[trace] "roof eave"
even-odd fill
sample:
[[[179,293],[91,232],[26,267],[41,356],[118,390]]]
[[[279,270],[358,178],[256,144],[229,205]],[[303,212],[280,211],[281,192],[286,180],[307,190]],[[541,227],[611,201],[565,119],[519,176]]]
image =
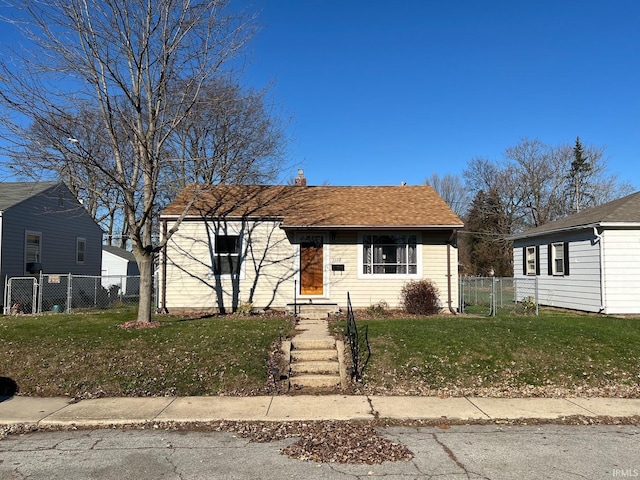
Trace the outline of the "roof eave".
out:
[[[459,229],[465,226],[461,224],[424,225],[390,225],[386,224],[382,225],[370,224],[346,225],[339,224],[333,225],[329,224],[309,225],[302,224],[296,225],[284,224],[280,227],[285,230],[302,229],[312,229],[335,230],[444,230]]]
[[[589,229],[602,225],[598,222],[599,223],[593,223],[573,226],[571,227],[560,228],[538,232],[532,232],[530,233],[524,232],[521,234],[513,235],[506,238],[509,240],[517,240],[529,238],[539,237],[558,233],[574,231]]]
[[[509,240],[518,240],[551,235],[559,233],[598,228],[640,228],[640,222],[594,222],[590,223],[568,227],[529,233],[525,232],[521,234],[513,235],[508,237]]]

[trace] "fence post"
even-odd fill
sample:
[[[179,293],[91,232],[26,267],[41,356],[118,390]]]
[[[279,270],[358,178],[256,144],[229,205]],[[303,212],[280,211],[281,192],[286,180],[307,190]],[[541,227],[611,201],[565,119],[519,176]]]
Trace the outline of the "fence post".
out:
[[[68,272],[67,297],[67,306],[66,313],[71,313],[72,297],[72,274]]]
[[[538,280],[538,276],[536,276],[535,279],[535,306],[536,316],[540,315],[539,314],[539,299]]]
[[[491,316],[496,316],[497,302],[496,280],[496,278],[495,277],[491,277]]]
[[[42,313],[43,291],[43,282],[44,276],[41,270],[39,274],[36,287],[37,297],[37,302],[35,298],[36,296],[34,294],[34,308],[33,313]]]

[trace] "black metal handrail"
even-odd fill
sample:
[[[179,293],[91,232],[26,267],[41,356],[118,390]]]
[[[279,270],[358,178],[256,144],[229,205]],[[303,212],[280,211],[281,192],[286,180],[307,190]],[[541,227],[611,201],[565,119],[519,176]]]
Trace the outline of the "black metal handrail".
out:
[[[371,357],[371,350],[368,335],[368,325],[364,325],[364,331],[362,336],[360,336],[351,304],[349,292],[347,295],[347,334],[352,356],[351,378],[354,380],[361,380],[365,369]]]

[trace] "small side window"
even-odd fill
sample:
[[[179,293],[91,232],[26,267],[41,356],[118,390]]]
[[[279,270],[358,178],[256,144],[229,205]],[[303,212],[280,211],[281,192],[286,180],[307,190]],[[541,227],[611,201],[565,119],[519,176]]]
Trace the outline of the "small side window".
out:
[[[551,274],[557,276],[565,276],[569,274],[569,254],[568,243],[563,242],[552,243],[550,250],[551,257],[550,258]]]
[[[536,275],[537,266],[536,251],[536,247],[526,247],[526,275]]]
[[[85,262],[86,246],[86,239],[81,237],[77,237],[76,242],[76,263],[79,264],[84,264]]]
[[[42,269],[41,257],[42,247],[42,235],[40,232],[26,231],[25,234],[25,274],[38,274]]]
[[[215,255],[213,270],[215,275],[234,275],[239,274],[240,246],[240,239],[239,235],[215,235],[214,251]]]

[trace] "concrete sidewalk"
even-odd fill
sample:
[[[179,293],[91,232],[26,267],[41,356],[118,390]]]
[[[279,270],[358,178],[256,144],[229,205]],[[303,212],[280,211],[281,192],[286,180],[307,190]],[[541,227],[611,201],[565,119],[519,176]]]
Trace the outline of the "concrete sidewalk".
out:
[[[299,395],[293,396],[223,397],[160,397],[138,398],[108,398],[84,400],[73,403],[67,398],[41,398],[16,396],[0,401],[0,424],[37,424],[41,426],[63,426],[67,425],[88,426],[141,423],[154,421],[201,422],[222,420],[237,421],[354,420],[370,420],[377,418],[404,420],[427,420],[446,419],[459,421],[535,419],[552,420],[570,416],[599,417],[603,416],[616,418],[640,416],[640,399],[600,398],[483,398],[479,397],[449,398],[392,396]]]

